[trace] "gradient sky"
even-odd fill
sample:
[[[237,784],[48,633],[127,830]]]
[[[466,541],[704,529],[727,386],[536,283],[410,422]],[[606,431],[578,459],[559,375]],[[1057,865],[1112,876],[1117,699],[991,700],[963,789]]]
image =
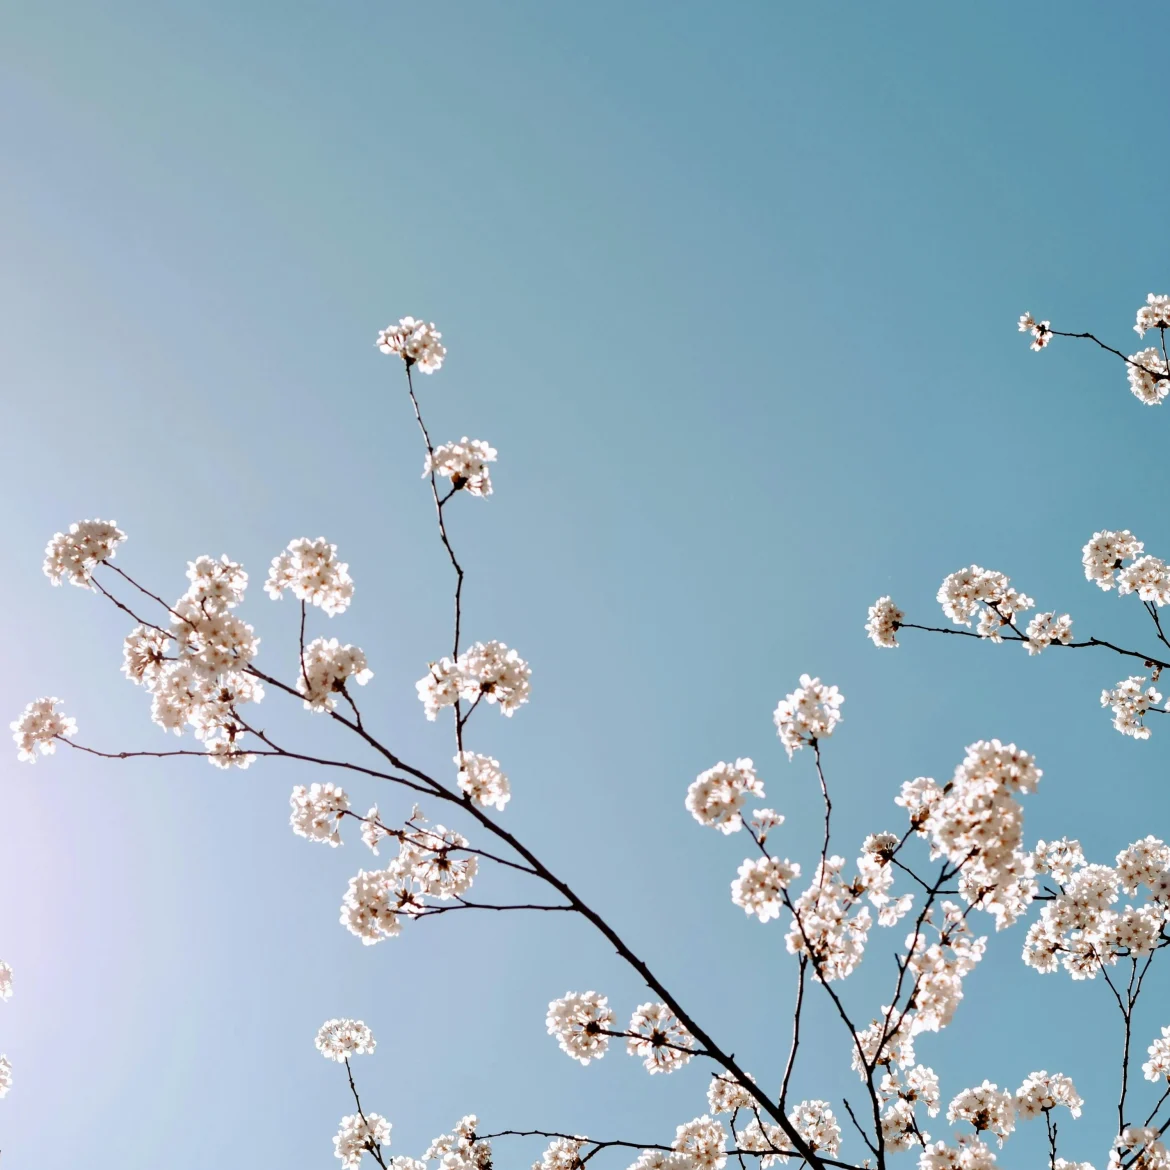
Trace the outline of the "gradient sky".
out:
[[[459,500],[452,531],[469,568],[467,634],[514,644],[533,666],[533,701],[511,721],[483,711],[470,746],[499,756],[514,782],[506,818],[629,937],[695,1014],[762,1079],[779,1076],[793,975],[779,925],[748,922],[726,892],[745,845],[701,830],[682,808],[686,784],[716,760],[752,755],[785,824],[782,850],[810,866],[819,824],[811,759],[788,763],[773,731],[771,709],[806,670],[842,687],[845,720],[826,754],[840,851],[903,821],[891,800],[905,778],[949,775],[971,740],[998,735],[1035,752],[1046,779],[1026,804],[1028,838],[1078,835],[1097,862],[1166,823],[1167,728],[1143,744],[1116,735],[1096,696],[1129,671],[1115,659],[908,637],[898,652],[877,652],[862,634],[866,605],[887,591],[915,618],[936,621],[938,581],[971,561],[1005,571],[1044,607],[1072,611],[1078,631],[1146,644],[1139,611],[1084,581],[1078,551],[1094,529],[1129,527],[1162,556],[1170,549],[1160,477],[1170,418],[1133,400],[1118,363],[1069,342],[1035,356],[1014,328],[1024,309],[1134,348],[1133,311],[1148,291],[1167,292],[1163,229],[1168,169],[1149,90],[1170,26],[1157,10],[1093,4],[508,3],[40,2],[0,13],[0,380],[6,435],[0,480],[13,528],[5,543],[0,710],[59,694],[87,743],[110,749],[168,747],[142,694],[119,677],[123,617],[79,589],[52,589],[39,570],[45,540],[77,518],[113,518],[131,535],[117,562],[169,597],[182,592],[187,559],[226,552],[250,569],[262,667],[289,675],[296,613],[259,589],[269,560],[294,536],[328,536],[358,582],[352,610],[312,629],[362,645],[377,676],[363,694],[367,716],[406,757],[449,770],[450,730],[424,721],[412,684],[449,642],[449,579],[435,537],[400,369],[372,347],[376,329],[407,313],[436,321],[450,350],[446,366],[419,386],[437,438],[485,437],[501,452],[491,501]],[[354,839],[335,852],[294,837],[287,824],[289,787],[323,776],[276,762],[226,776],[198,761],[108,763],[61,753],[31,767],[2,763],[0,954],[16,966],[17,994],[0,1012],[0,1041],[17,1079],[0,1112],[4,1165],[132,1170],[333,1166],[331,1138],[351,1104],[342,1074],[311,1046],[323,1018],[354,1015],[372,1025],[380,1046],[358,1066],[364,1104],[395,1122],[393,1152],[413,1154],[471,1110],[490,1128],[538,1126],[655,1142],[704,1109],[705,1067],[653,1080],[620,1052],[582,1069],[544,1034],[545,1003],[571,988],[605,990],[622,1016],[645,995],[586,925],[542,915],[442,916],[366,949],[336,923],[345,882],[369,857]],[[1019,928],[995,938],[952,1029],[918,1046],[950,1095],[985,1078],[1014,1087],[1035,1068],[1070,1073],[1089,1101],[1060,1153],[1105,1165],[1120,1039],[1106,988],[1024,970]],[[797,1071],[797,1096],[857,1094],[845,1037],[819,1009]],[[341,731],[268,697],[263,717],[293,744],[356,756]],[[882,948],[847,988],[859,1017],[877,1011],[894,966]],[[373,783],[350,785],[355,805],[402,816],[409,806]],[[1166,980],[1152,983],[1137,1042],[1165,1025]],[[1040,1155],[1037,1131],[1013,1138],[1001,1161],[1022,1166]],[[527,1166],[537,1148],[499,1146],[500,1167]]]

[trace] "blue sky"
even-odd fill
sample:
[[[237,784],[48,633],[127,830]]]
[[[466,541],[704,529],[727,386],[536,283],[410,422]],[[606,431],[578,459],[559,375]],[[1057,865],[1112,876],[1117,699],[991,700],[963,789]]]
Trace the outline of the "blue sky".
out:
[[[1168,548],[1158,470],[1170,421],[1131,398],[1119,365],[1068,343],[1032,355],[1014,325],[1023,310],[1130,345],[1133,309],[1166,279],[1160,232],[1167,172],[1148,87],[1167,18],[1118,6],[665,4],[230,5],[45,3],[11,9],[0,24],[0,382],[7,433],[0,486],[9,503],[0,706],[56,693],[96,747],[166,747],[143,696],[118,676],[124,620],[77,589],[52,590],[39,570],[47,537],[80,517],[114,518],[131,536],[117,563],[177,596],[188,559],[227,552],[250,570],[262,666],[288,667],[296,614],[261,595],[266,564],[293,536],[329,536],[358,582],[352,610],[317,630],[363,646],[375,672],[365,706],[405,756],[447,768],[450,736],[423,720],[412,684],[448,642],[449,594],[399,370],[371,346],[377,329],[407,312],[436,321],[450,350],[445,369],[419,386],[436,437],[482,436],[501,452],[491,501],[461,500],[453,531],[469,569],[467,633],[514,644],[533,666],[533,701],[510,722],[485,711],[472,745],[501,758],[514,782],[506,819],[619,925],[687,1003],[762,1078],[780,1068],[792,975],[778,926],[747,922],[726,896],[743,844],[700,831],[681,804],[689,780],[719,759],[754,757],[795,858],[812,861],[818,823],[811,760],[786,761],[770,713],[804,670],[838,684],[848,699],[827,759],[841,852],[900,821],[891,800],[904,778],[948,775],[972,740],[996,735],[1035,752],[1046,779],[1027,803],[1028,839],[1076,834],[1099,862],[1166,822],[1165,740],[1123,741],[1096,696],[1129,671],[1106,658],[919,640],[879,654],[861,633],[867,604],[887,591],[914,617],[935,619],[938,581],[971,561],[1007,572],[1045,607],[1071,611],[1079,631],[1141,639],[1136,610],[1083,581],[1078,550],[1095,529],[1131,527],[1154,553]],[[367,950],[336,924],[340,894],[365,857],[356,841],[333,853],[295,838],[287,826],[288,789],[317,776],[274,765],[227,777],[197,762],[110,764],[59,754],[35,767],[2,763],[0,953],[17,967],[17,994],[0,1015],[0,1047],[16,1065],[16,1086],[0,1108],[0,1147],[14,1165],[196,1169],[215,1164],[330,1165],[337,1120],[350,1107],[341,1075],[312,1051],[314,1029],[336,1014],[365,1018],[381,1043],[360,1068],[364,1102],[395,1122],[394,1152],[413,1154],[469,1110],[492,1128],[540,1126],[655,1140],[703,1110],[704,1069],[651,1080],[621,1053],[581,1069],[544,1036],[544,1004],[569,988],[598,987],[625,1013],[644,996],[584,925],[511,916],[437,918]],[[1104,1163],[1118,1038],[1105,989],[1024,971],[1019,930],[997,937],[951,1030],[920,1045],[949,1094],[985,1078],[1015,1087],[1033,1067],[1069,1072],[1090,1101],[1062,1154]],[[840,1098],[848,1045],[824,1017],[799,1065],[799,1095]],[[269,697],[264,716],[303,746],[345,752],[335,730]],[[861,1016],[879,1008],[885,981],[864,968],[848,990]],[[1151,1011],[1138,1029],[1142,1045],[1167,1021]],[[391,796],[354,784],[356,805]],[[1002,1160],[1031,1157],[1032,1133]]]

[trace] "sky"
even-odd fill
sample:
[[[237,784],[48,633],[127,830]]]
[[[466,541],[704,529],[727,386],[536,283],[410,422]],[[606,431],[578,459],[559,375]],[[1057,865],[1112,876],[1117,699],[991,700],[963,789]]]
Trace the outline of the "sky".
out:
[[[811,759],[786,760],[770,715],[806,671],[842,688],[845,719],[825,752],[837,849],[852,858],[865,834],[903,826],[892,797],[911,776],[948,777],[971,741],[996,736],[1032,751],[1046,775],[1025,809],[1027,840],[1074,835],[1100,863],[1148,832],[1167,836],[1166,729],[1142,743],[1117,735],[1097,696],[1130,670],[1102,652],[1045,653],[906,634],[898,651],[877,651],[862,632],[868,604],[890,593],[911,619],[939,625],[938,582],[970,562],[996,569],[1084,633],[1148,647],[1140,609],[1085,582],[1078,551],[1095,529],[1127,528],[1165,555],[1165,500],[1157,477],[1170,420],[1131,397],[1119,362],[1078,342],[1031,353],[1015,322],[1024,310],[1136,350],[1132,314],[1148,292],[1167,292],[1160,223],[1169,171],[1147,108],[1165,15],[1116,5],[671,3],[194,4],[44,0],[0,12],[0,378],[5,438],[0,480],[12,527],[5,543],[0,710],[60,695],[85,744],[107,750],[172,748],[119,668],[128,621],[95,595],[50,585],[39,567],[46,540],[79,518],[114,519],[129,535],[116,563],[167,597],[183,592],[187,561],[225,552],[248,568],[261,668],[291,675],[297,611],[262,594],[267,564],[293,537],[326,535],[350,566],[357,594],[343,617],[313,613],[309,632],[361,645],[376,675],[362,694],[366,718],[404,757],[452,775],[450,728],[424,720],[413,685],[450,641],[450,591],[400,367],[373,347],[377,330],[407,313],[437,323],[449,357],[418,389],[436,438],[483,437],[499,450],[491,500],[458,499],[451,533],[467,567],[466,634],[514,645],[533,667],[532,701],[511,720],[477,711],[471,746],[501,759],[514,790],[502,819],[602,911],[700,1020],[762,1080],[779,1077],[791,1018],[793,971],[780,924],[748,921],[727,897],[744,841],[703,831],[682,806],[688,782],[717,761],[750,755],[785,822],[776,847],[811,869],[821,821]],[[619,1051],[584,1069],[545,1035],[545,1004],[568,990],[599,989],[622,1017],[647,995],[588,924],[543,914],[443,915],[366,949],[336,921],[347,879],[370,860],[355,835],[336,851],[295,837],[287,824],[290,786],[334,777],[278,760],[226,775],[196,760],[106,762],[61,750],[38,764],[0,763],[0,955],[16,968],[16,995],[0,1008],[0,1045],[16,1071],[0,1120],[6,1166],[336,1166],[330,1138],[352,1106],[342,1071],[313,1051],[321,1021],[351,1015],[371,1025],[379,1048],[356,1067],[364,1105],[394,1122],[393,1153],[414,1155],[469,1111],[488,1129],[543,1128],[659,1142],[706,1108],[703,1062],[655,1079]],[[984,1079],[1014,1088],[1034,1068],[1069,1073],[1088,1101],[1081,1121],[1062,1123],[1062,1156],[1104,1164],[1114,1116],[1120,1030],[1106,987],[1024,969],[1021,927],[994,936],[952,1028],[918,1045],[949,1096]],[[797,1097],[858,1094],[842,1029],[817,1005],[795,1074]],[[342,730],[269,694],[263,718],[302,750],[366,761]],[[864,1020],[887,1002],[890,942],[883,937],[845,992]],[[410,803],[377,781],[347,783],[355,807],[403,818]],[[1135,1036],[1140,1051],[1168,1020],[1165,977],[1152,982]],[[1042,1156],[1035,1122],[1001,1156],[1007,1165]],[[499,1166],[528,1165],[540,1146],[498,1144]],[[485,874],[477,893],[515,892]]]

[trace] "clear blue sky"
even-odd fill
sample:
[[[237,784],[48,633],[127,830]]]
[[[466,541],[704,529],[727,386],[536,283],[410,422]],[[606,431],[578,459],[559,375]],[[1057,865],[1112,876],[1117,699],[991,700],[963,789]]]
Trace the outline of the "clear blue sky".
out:
[[[177,596],[187,559],[226,551],[250,569],[262,665],[289,665],[295,616],[258,589],[269,559],[293,536],[326,534],[349,562],[359,590],[351,612],[320,629],[363,646],[375,672],[366,707],[404,755],[445,767],[450,735],[424,721],[412,685],[448,641],[448,587],[398,369],[371,346],[376,329],[408,312],[437,322],[450,349],[446,368],[421,386],[438,437],[481,436],[500,449],[492,501],[462,501],[454,530],[469,567],[468,634],[514,644],[534,667],[533,701],[510,722],[486,711],[473,745],[502,758],[515,787],[506,817],[617,923],[711,1028],[761,1077],[776,1077],[790,1012],[791,972],[778,925],[747,922],[726,893],[744,843],[700,831],[682,807],[687,782],[718,759],[754,756],[794,858],[811,863],[817,825],[811,760],[787,764],[770,722],[774,704],[808,670],[843,688],[845,720],[827,755],[841,851],[901,821],[891,799],[904,778],[948,775],[971,740],[998,735],[1036,753],[1046,779],[1027,805],[1027,838],[1079,835],[1098,862],[1166,823],[1167,728],[1143,745],[1117,736],[1096,695],[1127,672],[1113,660],[923,640],[880,654],[863,637],[865,606],[888,591],[914,616],[934,619],[940,578],[970,561],[999,569],[1084,630],[1137,637],[1135,611],[1082,580],[1078,549],[1097,527],[1127,527],[1168,556],[1162,465],[1170,418],[1130,398],[1120,367],[1066,343],[1034,356],[1014,328],[1025,308],[1068,328],[1098,327],[1124,346],[1144,294],[1168,291],[1163,226],[1168,171],[1156,113],[1166,15],[1119,5],[466,3],[44,3],[0,15],[0,388],[6,438],[0,480],[12,528],[5,543],[0,708],[13,716],[35,695],[62,695],[86,742],[110,748],[166,746],[142,695],[117,674],[126,622],[78,589],[52,590],[39,570],[46,538],[79,517],[114,518],[132,536],[117,562]],[[436,918],[368,950],[336,924],[345,881],[368,857],[356,841],[332,852],[295,838],[287,826],[288,789],[315,776],[275,765],[226,776],[198,762],[108,764],[60,754],[34,768],[2,762],[0,954],[17,967],[17,996],[0,1010],[0,1048],[15,1062],[16,1086],[0,1108],[5,1165],[197,1170],[212,1166],[326,1167],[348,1098],[341,1074],[312,1050],[315,1027],[335,1014],[365,1018],[380,1046],[359,1068],[365,1103],[395,1122],[394,1152],[413,1154],[469,1110],[493,1128],[537,1125],[655,1141],[704,1109],[705,1069],[653,1080],[621,1053],[581,1069],[544,1034],[544,1004],[569,989],[600,988],[624,1014],[644,996],[584,925],[513,916]],[[996,938],[952,1030],[919,1044],[949,1095],[985,1077],[1014,1088],[1034,1067],[1069,1072],[1089,1101],[1062,1154],[1105,1164],[1118,1036],[1105,988],[1025,971],[1021,929]],[[823,1019],[800,1062],[799,1096],[856,1094],[843,1035]],[[345,748],[324,721],[292,720],[271,696],[264,717],[306,746]],[[860,1016],[883,1004],[887,959],[848,988]],[[1032,1132],[1001,1160],[1023,1166],[1038,1145]],[[1153,1013],[1138,1027],[1141,1047],[1168,1019]],[[497,1164],[526,1165],[536,1151],[513,1148]],[[354,804],[394,799],[357,783]]]

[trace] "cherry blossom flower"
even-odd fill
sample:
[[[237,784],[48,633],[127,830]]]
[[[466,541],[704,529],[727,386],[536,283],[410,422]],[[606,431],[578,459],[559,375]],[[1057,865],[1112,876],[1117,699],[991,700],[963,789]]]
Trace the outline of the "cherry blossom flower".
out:
[[[882,596],[868,609],[868,618],[865,628],[867,634],[878,648],[896,648],[898,644],[896,637],[896,632],[905,617],[904,613],[894,604],[889,596]]]
[[[791,759],[796,751],[830,736],[841,719],[840,707],[844,700],[836,686],[826,686],[818,679],[802,673],[799,687],[779,703],[774,713],[778,734]]]
[[[321,537],[314,540],[301,538],[291,541],[285,551],[272,560],[269,576],[265,584],[266,593],[274,600],[280,600],[285,589],[289,590],[297,599],[319,607],[330,616],[344,612],[352,600],[354,584],[348,572],[348,564],[338,561],[335,546]]]
[[[713,1075],[708,1087],[708,1099],[709,1109],[712,1114],[733,1113],[740,1109],[751,1108],[756,1100],[747,1089],[726,1072]],[[754,1078],[748,1074],[748,1078],[754,1082]]]
[[[126,534],[119,529],[114,521],[86,520],[71,525],[68,533],[56,533],[46,547],[43,570],[55,587],[66,580],[78,587],[91,588],[92,574],[98,564],[114,558],[116,547],[127,539]]]
[[[1039,613],[1031,619],[1025,631],[1027,640],[1024,644],[1026,650],[1029,655],[1039,654],[1042,650],[1055,642],[1066,645],[1072,641],[1072,621],[1068,613],[1058,616],[1053,612]]]
[[[755,914],[762,923],[778,917],[782,904],[782,895],[792,881],[800,876],[799,864],[776,858],[763,857],[754,860],[746,859],[738,869],[738,876],[731,884],[731,897],[734,904],[741,907],[748,915]]]
[[[497,641],[476,643],[463,652],[455,662],[445,657],[431,665],[427,675],[415,685],[428,720],[434,720],[441,709],[454,704],[458,698],[474,703],[482,700],[499,705],[501,712],[509,717],[529,699],[531,669],[516,651]]]
[[[557,1138],[546,1149],[539,1160],[534,1163],[532,1170],[577,1170],[582,1165],[580,1157],[581,1141],[577,1139]]]
[[[1102,590],[1109,591],[1115,587],[1114,573],[1123,566],[1124,562],[1140,557],[1144,551],[1143,543],[1137,540],[1129,530],[1115,531],[1103,530],[1096,532],[1082,550],[1082,561],[1086,579],[1095,582]]]
[[[1170,1082],[1170,1027],[1162,1027],[1161,1038],[1155,1038],[1152,1044],[1147,1049],[1150,1059],[1142,1064],[1142,1069],[1145,1079],[1156,1082],[1164,1079]]]
[[[548,1033],[556,1037],[561,1050],[584,1065],[604,1056],[611,1038],[606,1033],[614,1030],[615,1017],[606,997],[592,991],[582,993],[570,992],[560,999],[550,1002],[546,1022]]]
[[[666,1004],[650,1002],[637,1006],[627,1030],[631,1034],[627,1041],[627,1049],[630,1054],[642,1058],[646,1069],[651,1073],[671,1073],[688,1062],[692,1054],[681,1049],[693,1049],[694,1039]]]
[[[1149,293],[1147,297],[1147,303],[1139,307],[1136,314],[1136,322],[1134,329],[1140,337],[1144,337],[1145,332],[1152,329],[1162,329],[1170,327],[1170,296]]]
[[[1031,1119],[1060,1106],[1067,1107],[1074,1119],[1080,1117],[1083,1100],[1077,1092],[1071,1079],[1063,1074],[1050,1074],[1042,1070],[1030,1074],[1015,1094],[1015,1105],[1018,1116],[1022,1119]]]
[[[1155,602],[1159,607],[1170,603],[1170,569],[1162,559],[1151,555],[1143,555],[1117,572],[1118,595],[1124,595],[1135,592],[1141,600]]]
[[[363,686],[373,677],[364,654],[359,648],[351,645],[341,646],[337,639],[316,638],[304,648],[301,666],[296,685],[298,693],[305,696],[305,708],[319,712],[327,712],[336,708],[337,696],[348,679],[352,678],[358,684]]]
[[[834,1158],[840,1150],[841,1130],[827,1101],[819,1100],[807,1100],[799,1103],[788,1115],[789,1120],[800,1135],[808,1144],[812,1150],[822,1152]]]
[[[469,440],[466,436],[457,442],[442,444],[436,447],[425,457],[423,477],[432,473],[450,479],[453,491],[464,490],[471,496],[485,497],[493,494],[488,463],[496,461],[497,451],[483,440]]]
[[[54,697],[43,697],[28,704],[19,718],[10,724],[18,750],[18,760],[36,763],[38,750],[42,755],[54,754],[58,737],[73,737],[76,733],[76,721],[54,710],[61,700]]]
[[[326,1058],[342,1064],[349,1056],[360,1054],[372,1054],[377,1044],[370,1029],[363,1022],[350,1019],[330,1019],[323,1024],[316,1035],[315,1046]]]
[[[1030,347],[1033,351],[1039,351],[1046,347],[1051,341],[1053,336],[1049,321],[1036,321],[1030,313],[1026,312],[1019,317],[1018,328],[1020,332],[1030,333],[1034,339]]]
[[[0,961],[0,1000],[6,1000],[10,999],[13,993],[13,970],[10,964],[6,962]]]
[[[700,774],[689,786],[685,803],[687,809],[700,824],[713,827],[727,835],[743,827],[741,810],[748,793],[758,797],[766,796],[763,785],[757,776],[751,758],[737,758],[734,764],[720,762]]]
[[[507,776],[501,771],[499,761],[489,756],[466,751],[455,754],[454,762],[459,769],[457,782],[460,789],[476,803],[484,807],[494,807],[502,811],[510,799],[510,784]]]
[[[1110,689],[1103,690],[1101,694],[1101,705],[1113,709],[1113,726],[1122,734],[1138,739],[1148,739],[1151,731],[1144,723],[1144,714],[1162,701],[1163,695],[1153,686],[1144,686],[1148,680],[1143,676],[1131,676]]]
[[[364,1153],[390,1145],[392,1124],[377,1113],[366,1113],[342,1117],[339,1132],[334,1138],[335,1156],[341,1160],[342,1167],[348,1170],[360,1166]]]
[[[727,1161],[726,1142],[726,1132],[720,1122],[705,1114],[677,1127],[676,1135],[671,1145],[674,1151],[690,1156],[694,1170],[721,1170]]]
[[[1015,1128],[1015,1101],[1011,1091],[999,1090],[997,1085],[985,1080],[979,1086],[964,1090],[955,1096],[948,1107],[946,1115],[949,1122],[967,1121],[972,1124],[978,1133],[989,1132],[997,1138],[1000,1146]]]
[[[343,813],[349,809],[349,798],[342,788],[329,782],[323,784],[314,782],[308,787],[301,785],[295,786],[290,797],[291,812],[290,823],[295,834],[310,840],[326,843],[334,847],[341,845],[340,824]]]
[[[1126,368],[1131,391],[1140,401],[1149,406],[1160,405],[1170,391],[1170,369],[1156,348],[1150,347],[1129,356]]]
[[[938,589],[937,599],[946,615],[956,624],[970,627],[972,618],[978,614],[979,620],[977,632],[995,642],[1003,641],[999,631],[1019,614],[1035,606],[1033,599],[1012,588],[1008,576],[972,565],[948,575]]]
[[[442,1170],[489,1170],[492,1165],[492,1148],[490,1142],[477,1138],[478,1118],[474,1115],[466,1115],[458,1122],[452,1133],[441,1135],[433,1140],[424,1154],[424,1161],[438,1161]]]
[[[361,869],[350,881],[342,903],[340,922],[367,947],[399,934],[402,929],[395,897],[395,879],[400,875],[390,870],[369,872]]]
[[[384,354],[393,354],[402,358],[408,369],[415,365],[422,372],[429,374],[439,370],[447,352],[440,342],[442,335],[434,326],[408,316],[401,319],[397,325],[391,325],[379,332],[376,343],[377,348]]]

